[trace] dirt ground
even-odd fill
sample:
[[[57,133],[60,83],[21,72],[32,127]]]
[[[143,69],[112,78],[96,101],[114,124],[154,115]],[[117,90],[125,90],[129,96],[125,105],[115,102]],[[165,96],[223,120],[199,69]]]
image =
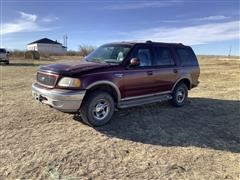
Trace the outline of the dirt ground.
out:
[[[175,108],[166,103],[158,103],[117,111],[111,122],[106,126],[94,129],[83,124],[72,115],[62,113],[34,102],[31,95],[31,84],[35,78],[36,70],[40,64],[51,63],[47,61],[34,62],[30,61],[13,61],[10,66],[0,66],[0,89],[1,93],[0,116],[0,179],[240,179],[240,60],[223,57],[210,57],[200,56],[201,72],[200,85],[189,93],[189,102],[185,107]]]

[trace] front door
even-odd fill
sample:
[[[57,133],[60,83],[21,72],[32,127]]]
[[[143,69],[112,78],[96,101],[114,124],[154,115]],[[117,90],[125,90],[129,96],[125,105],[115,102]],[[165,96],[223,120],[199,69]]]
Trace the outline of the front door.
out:
[[[140,96],[154,93],[156,90],[156,84],[154,72],[154,68],[152,66],[152,57],[153,59],[152,49],[150,45],[139,45],[137,46],[136,46],[132,54],[132,58],[138,58],[140,61],[140,65],[137,67],[129,67],[125,69],[124,74],[124,98],[131,98],[136,96]]]

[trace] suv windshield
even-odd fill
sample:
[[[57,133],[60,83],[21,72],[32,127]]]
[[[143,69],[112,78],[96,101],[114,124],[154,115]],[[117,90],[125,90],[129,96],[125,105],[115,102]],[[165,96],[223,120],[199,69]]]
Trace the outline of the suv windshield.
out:
[[[0,53],[6,53],[6,49],[0,48]]]
[[[112,45],[105,45],[101,46],[91,53],[85,58],[88,61],[100,62],[107,63],[118,63],[118,64],[122,62],[126,57],[131,48],[131,45],[114,45],[110,44]]]

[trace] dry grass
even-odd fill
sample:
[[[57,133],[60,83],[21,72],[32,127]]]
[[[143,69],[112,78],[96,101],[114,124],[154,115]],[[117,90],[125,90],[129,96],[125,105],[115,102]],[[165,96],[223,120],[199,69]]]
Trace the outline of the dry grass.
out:
[[[2,100],[0,106],[1,111],[0,138],[0,179],[13,179],[17,178],[28,179],[240,179],[240,74],[240,61],[235,59],[228,59],[222,60],[218,57],[200,57],[201,74],[199,87],[191,91],[189,102],[184,108],[174,108],[166,103],[161,104],[157,103],[123,110],[116,112],[110,124],[100,128],[91,128],[73,119],[73,115],[65,114],[35,103],[31,96],[31,84],[35,77],[35,73],[39,64],[45,64],[50,62],[44,61],[37,62],[14,61],[12,65],[0,67],[1,92]]]

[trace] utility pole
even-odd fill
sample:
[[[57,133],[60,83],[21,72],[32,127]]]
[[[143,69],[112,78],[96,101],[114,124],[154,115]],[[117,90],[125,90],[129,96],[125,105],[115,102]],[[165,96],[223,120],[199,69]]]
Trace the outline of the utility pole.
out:
[[[66,33],[66,49],[67,47],[67,41],[68,37]]]
[[[230,57],[231,55],[231,45],[230,47],[228,56]]]
[[[68,37],[66,33],[63,37],[63,44],[66,48],[67,46],[67,41]]]

